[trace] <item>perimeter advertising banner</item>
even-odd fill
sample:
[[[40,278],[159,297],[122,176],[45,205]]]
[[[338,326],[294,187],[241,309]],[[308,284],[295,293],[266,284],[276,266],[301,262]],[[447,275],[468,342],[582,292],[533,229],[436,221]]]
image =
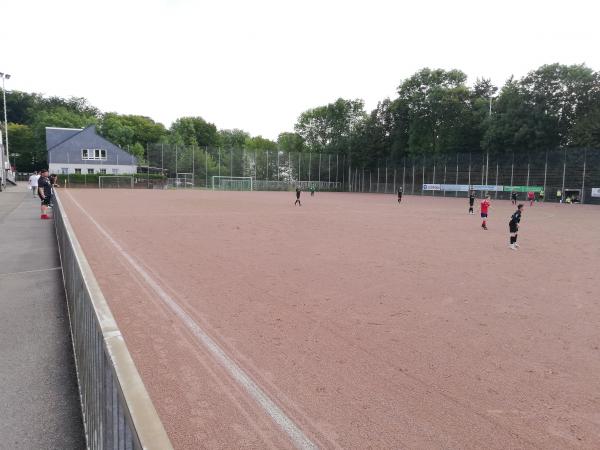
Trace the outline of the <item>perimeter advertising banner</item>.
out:
[[[473,190],[480,191],[503,191],[504,186],[498,185],[473,185]]]
[[[600,197],[600,188],[592,188],[591,191],[591,196],[594,197]]]
[[[543,190],[543,186],[504,186],[504,192],[531,192],[539,192]]]
[[[470,190],[481,191],[503,191],[504,186],[496,185],[473,185],[445,184],[423,184],[423,191],[458,191],[465,192]]]

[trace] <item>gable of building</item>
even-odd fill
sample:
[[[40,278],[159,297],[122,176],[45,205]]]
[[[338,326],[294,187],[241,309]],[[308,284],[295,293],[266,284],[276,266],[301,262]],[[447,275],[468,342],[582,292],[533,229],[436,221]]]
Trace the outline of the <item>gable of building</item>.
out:
[[[137,165],[137,161],[135,157],[96,133],[96,128],[92,125],[75,133],[66,139],[56,144],[52,147],[48,148],[48,161],[53,164],[70,163],[101,164],[124,165]]]

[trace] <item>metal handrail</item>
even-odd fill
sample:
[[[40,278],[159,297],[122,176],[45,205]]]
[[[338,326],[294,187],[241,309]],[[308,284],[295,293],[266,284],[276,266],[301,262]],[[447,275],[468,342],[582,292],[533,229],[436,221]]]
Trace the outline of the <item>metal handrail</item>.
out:
[[[57,195],[54,211],[55,225],[63,273],[78,381],[87,445],[88,449],[152,449],[169,450],[173,448],[130,354],[106,300],[98,284],[76,237],[60,199]]]

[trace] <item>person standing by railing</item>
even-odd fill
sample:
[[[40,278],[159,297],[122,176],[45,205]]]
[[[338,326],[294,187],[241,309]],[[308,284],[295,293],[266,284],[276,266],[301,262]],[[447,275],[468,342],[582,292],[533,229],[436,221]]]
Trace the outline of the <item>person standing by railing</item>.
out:
[[[48,178],[48,169],[44,169],[41,171],[41,175],[38,181],[38,194],[41,201],[41,214],[40,219],[45,220],[51,219],[50,218],[47,213],[49,204],[50,204],[52,193],[52,188],[50,182]]]
[[[31,190],[34,198],[38,196],[38,180],[40,176],[37,171],[33,171],[35,172],[29,177],[29,187]]]

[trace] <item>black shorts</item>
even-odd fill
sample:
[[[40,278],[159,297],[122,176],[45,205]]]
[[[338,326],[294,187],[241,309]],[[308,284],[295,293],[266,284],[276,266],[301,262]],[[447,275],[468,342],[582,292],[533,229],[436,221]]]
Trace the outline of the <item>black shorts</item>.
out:
[[[517,233],[518,231],[518,224],[512,221],[510,221],[509,224],[509,229],[510,233]]]
[[[40,196],[41,203],[42,205],[49,206],[52,200],[50,196],[46,196],[46,197],[42,199]]]

